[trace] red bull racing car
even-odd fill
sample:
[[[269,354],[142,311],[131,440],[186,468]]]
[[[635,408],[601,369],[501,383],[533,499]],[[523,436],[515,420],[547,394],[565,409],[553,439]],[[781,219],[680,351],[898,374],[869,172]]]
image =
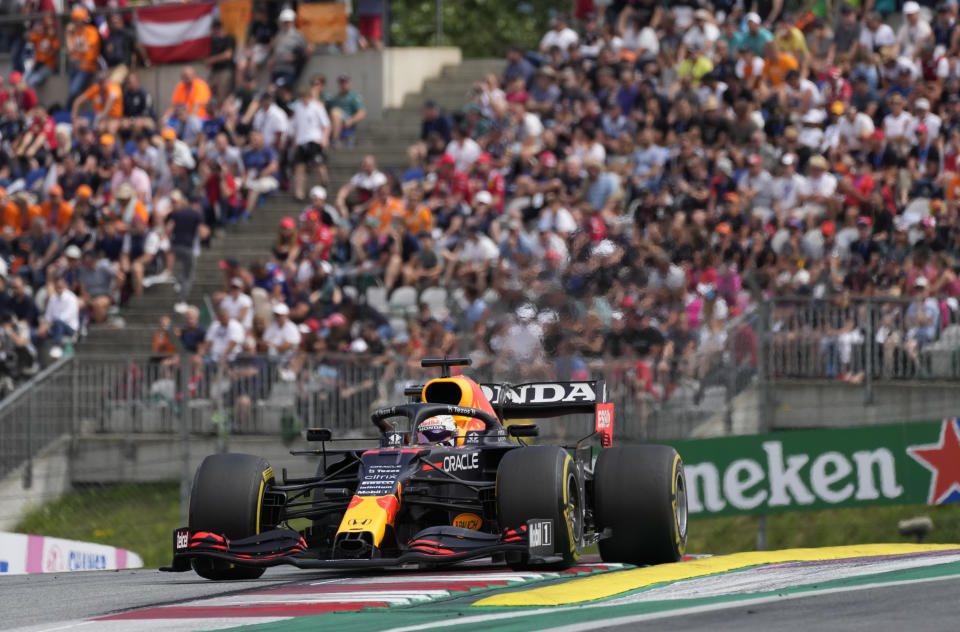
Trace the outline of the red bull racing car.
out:
[[[375,410],[371,420],[379,431],[379,446],[372,449],[326,449],[332,433],[319,427],[308,431],[308,440],[321,442],[319,468],[312,477],[278,479],[266,459],[244,454],[208,455],[196,472],[190,500],[189,525],[175,530],[173,563],[163,571],[188,571],[213,580],[256,578],[269,566],[289,564],[302,568],[355,568],[419,564],[438,565],[489,557],[515,568],[564,569],[576,563],[583,549],[597,542],[602,560],[640,565],[677,561],[683,553],[687,534],[687,501],[683,462],[672,448],[656,445],[612,446],[613,410],[602,381],[533,383],[518,385],[477,383],[464,376],[450,376],[450,366],[469,366],[469,359],[424,359],[423,367],[441,367],[443,376],[406,391],[414,402]],[[595,431],[572,446],[526,445],[524,440],[537,434],[536,425],[503,422],[587,413],[595,417]],[[595,459],[591,444],[598,440],[602,447]]]

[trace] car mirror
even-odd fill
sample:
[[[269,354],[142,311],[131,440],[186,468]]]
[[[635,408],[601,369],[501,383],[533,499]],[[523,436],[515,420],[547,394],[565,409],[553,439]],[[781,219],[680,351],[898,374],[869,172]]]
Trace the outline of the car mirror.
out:
[[[539,434],[539,427],[535,424],[515,424],[508,427],[508,432],[510,436],[519,438],[520,437],[537,437]]]
[[[309,428],[306,432],[306,437],[307,441],[312,442],[319,441],[323,442],[332,440],[332,431],[327,428]]]

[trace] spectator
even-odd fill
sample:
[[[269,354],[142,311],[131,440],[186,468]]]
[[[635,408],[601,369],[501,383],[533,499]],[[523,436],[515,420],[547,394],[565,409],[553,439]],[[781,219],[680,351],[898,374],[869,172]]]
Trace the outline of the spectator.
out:
[[[100,131],[115,134],[119,131],[124,114],[123,108],[124,102],[122,89],[120,85],[112,81],[106,73],[97,73],[94,83],[74,100],[71,113],[73,121],[77,119],[80,113],[87,105],[93,110],[93,126]]]
[[[294,148],[294,197],[301,201],[305,198],[307,166],[315,167],[321,182],[325,184],[327,179],[324,155],[330,139],[331,124],[324,106],[321,102],[315,99],[309,90],[303,90],[299,105],[296,109],[291,123]]]
[[[55,345],[49,351],[50,358],[57,359],[63,356],[62,346],[65,338],[74,336],[80,331],[79,318],[79,303],[78,298],[68,287],[65,278],[61,275],[56,278],[51,291],[48,296],[43,318],[36,329],[36,339],[39,341],[50,337]]]
[[[298,328],[289,318],[290,311],[287,305],[283,303],[277,303],[272,307],[273,320],[267,328],[263,335],[264,341],[267,345],[269,354],[276,357],[281,362],[288,362],[301,341],[301,335]]]
[[[118,273],[114,268],[109,259],[103,256],[103,252],[91,250],[84,251],[78,277],[80,308],[88,313],[91,321],[97,324],[106,322],[109,308],[114,302],[114,291]]]
[[[34,50],[33,66],[25,75],[26,84],[32,88],[37,88],[43,85],[48,78],[56,71],[58,55],[61,45],[57,30],[55,18],[52,14],[44,15],[42,20],[34,22],[28,35],[28,39],[32,45]]]
[[[140,84],[138,75],[129,72],[124,82],[122,93],[122,109],[124,117],[120,124],[120,131],[125,133],[140,134],[154,129],[156,125],[155,120],[155,114],[153,110],[153,97]]]
[[[177,267],[177,282],[179,286],[176,303],[173,309],[180,314],[184,314],[188,306],[186,302],[192,288],[197,250],[199,240],[206,238],[208,231],[199,212],[184,197],[178,190],[171,195],[172,209],[166,219],[167,231],[171,245],[171,251]]]
[[[451,139],[451,133],[452,125],[449,117],[441,111],[439,106],[435,101],[429,100],[424,103],[422,110],[422,119],[420,139],[425,142],[431,134],[437,134],[442,137],[444,143],[449,143]]]
[[[210,86],[202,79],[198,78],[193,66],[186,66],[181,72],[181,79],[176,85],[168,107],[162,117],[162,121],[167,122],[173,117],[176,106],[181,105],[185,108],[186,117],[196,117],[204,121],[208,116],[207,105],[211,97]]]
[[[138,42],[132,30],[125,24],[123,16],[119,13],[114,13],[109,16],[109,33],[103,41],[103,58],[108,68],[112,69],[112,76],[117,77],[116,81],[121,81],[126,73],[133,68],[135,57],[143,62],[143,66],[150,66],[149,56],[142,44]]]
[[[199,348],[200,353],[209,362],[225,367],[227,363],[233,361],[242,349],[245,333],[242,325],[235,320],[231,319],[228,310],[220,308],[216,319],[207,329],[203,344]],[[183,313],[188,314],[188,308],[184,307]]]
[[[243,185],[247,193],[246,214],[251,215],[261,196],[273,192],[279,188],[279,182],[277,178],[279,165],[277,153],[274,148],[266,145],[264,141],[264,136],[259,132],[255,131],[250,134],[250,144],[243,156],[245,176]]]
[[[203,62],[210,72],[208,80],[213,96],[222,101],[232,92],[236,73],[236,66],[235,61],[237,44],[234,36],[226,32],[220,19],[214,19],[212,26],[210,56]]]
[[[358,124],[367,116],[362,97],[356,92],[351,89],[351,79],[348,75],[342,74],[338,78],[338,92],[332,97],[328,99],[326,105],[329,110],[332,127],[332,137],[336,144],[345,139],[354,139]]]
[[[385,9],[385,5],[384,0],[359,0],[354,9],[358,18],[358,22],[357,26],[360,36],[368,42],[370,46],[377,50],[383,49],[383,29],[382,20]]]
[[[67,27],[67,47],[69,58],[69,69],[68,105],[72,105],[73,101],[86,89],[97,69],[98,60],[100,55],[100,36],[96,27],[89,23],[89,14],[86,8],[80,7],[75,7],[70,14],[71,21]]]
[[[284,8],[279,15],[279,20],[280,29],[272,44],[273,50],[269,63],[271,70],[271,81],[278,86],[291,86],[295,84],[302,70],[306,60],[312,53],[313,45],[308,43],[300,30],[296,28],[296,12],[289,8]]]

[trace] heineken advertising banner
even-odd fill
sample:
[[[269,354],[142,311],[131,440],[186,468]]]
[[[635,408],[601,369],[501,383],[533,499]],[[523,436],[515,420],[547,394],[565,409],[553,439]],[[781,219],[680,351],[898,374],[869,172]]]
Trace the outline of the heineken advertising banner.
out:
[[[956,418],[944,421],[852,428],[787,431],[767,434],[672,442],[685,462],[690,514],[703,517],[745,514],[771,513],[844,507],[911,504],[941,504],[960,501],[960,425]]]

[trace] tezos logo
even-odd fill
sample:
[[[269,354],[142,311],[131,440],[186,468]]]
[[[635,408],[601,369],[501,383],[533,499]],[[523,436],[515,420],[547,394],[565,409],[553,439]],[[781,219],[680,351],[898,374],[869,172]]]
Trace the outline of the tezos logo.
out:
[[[446,472],[464,471],[475,470],[479,468],[479,452],[475,452],[467,454],[460,454],[445,456],[442,463],[443,470]]]

